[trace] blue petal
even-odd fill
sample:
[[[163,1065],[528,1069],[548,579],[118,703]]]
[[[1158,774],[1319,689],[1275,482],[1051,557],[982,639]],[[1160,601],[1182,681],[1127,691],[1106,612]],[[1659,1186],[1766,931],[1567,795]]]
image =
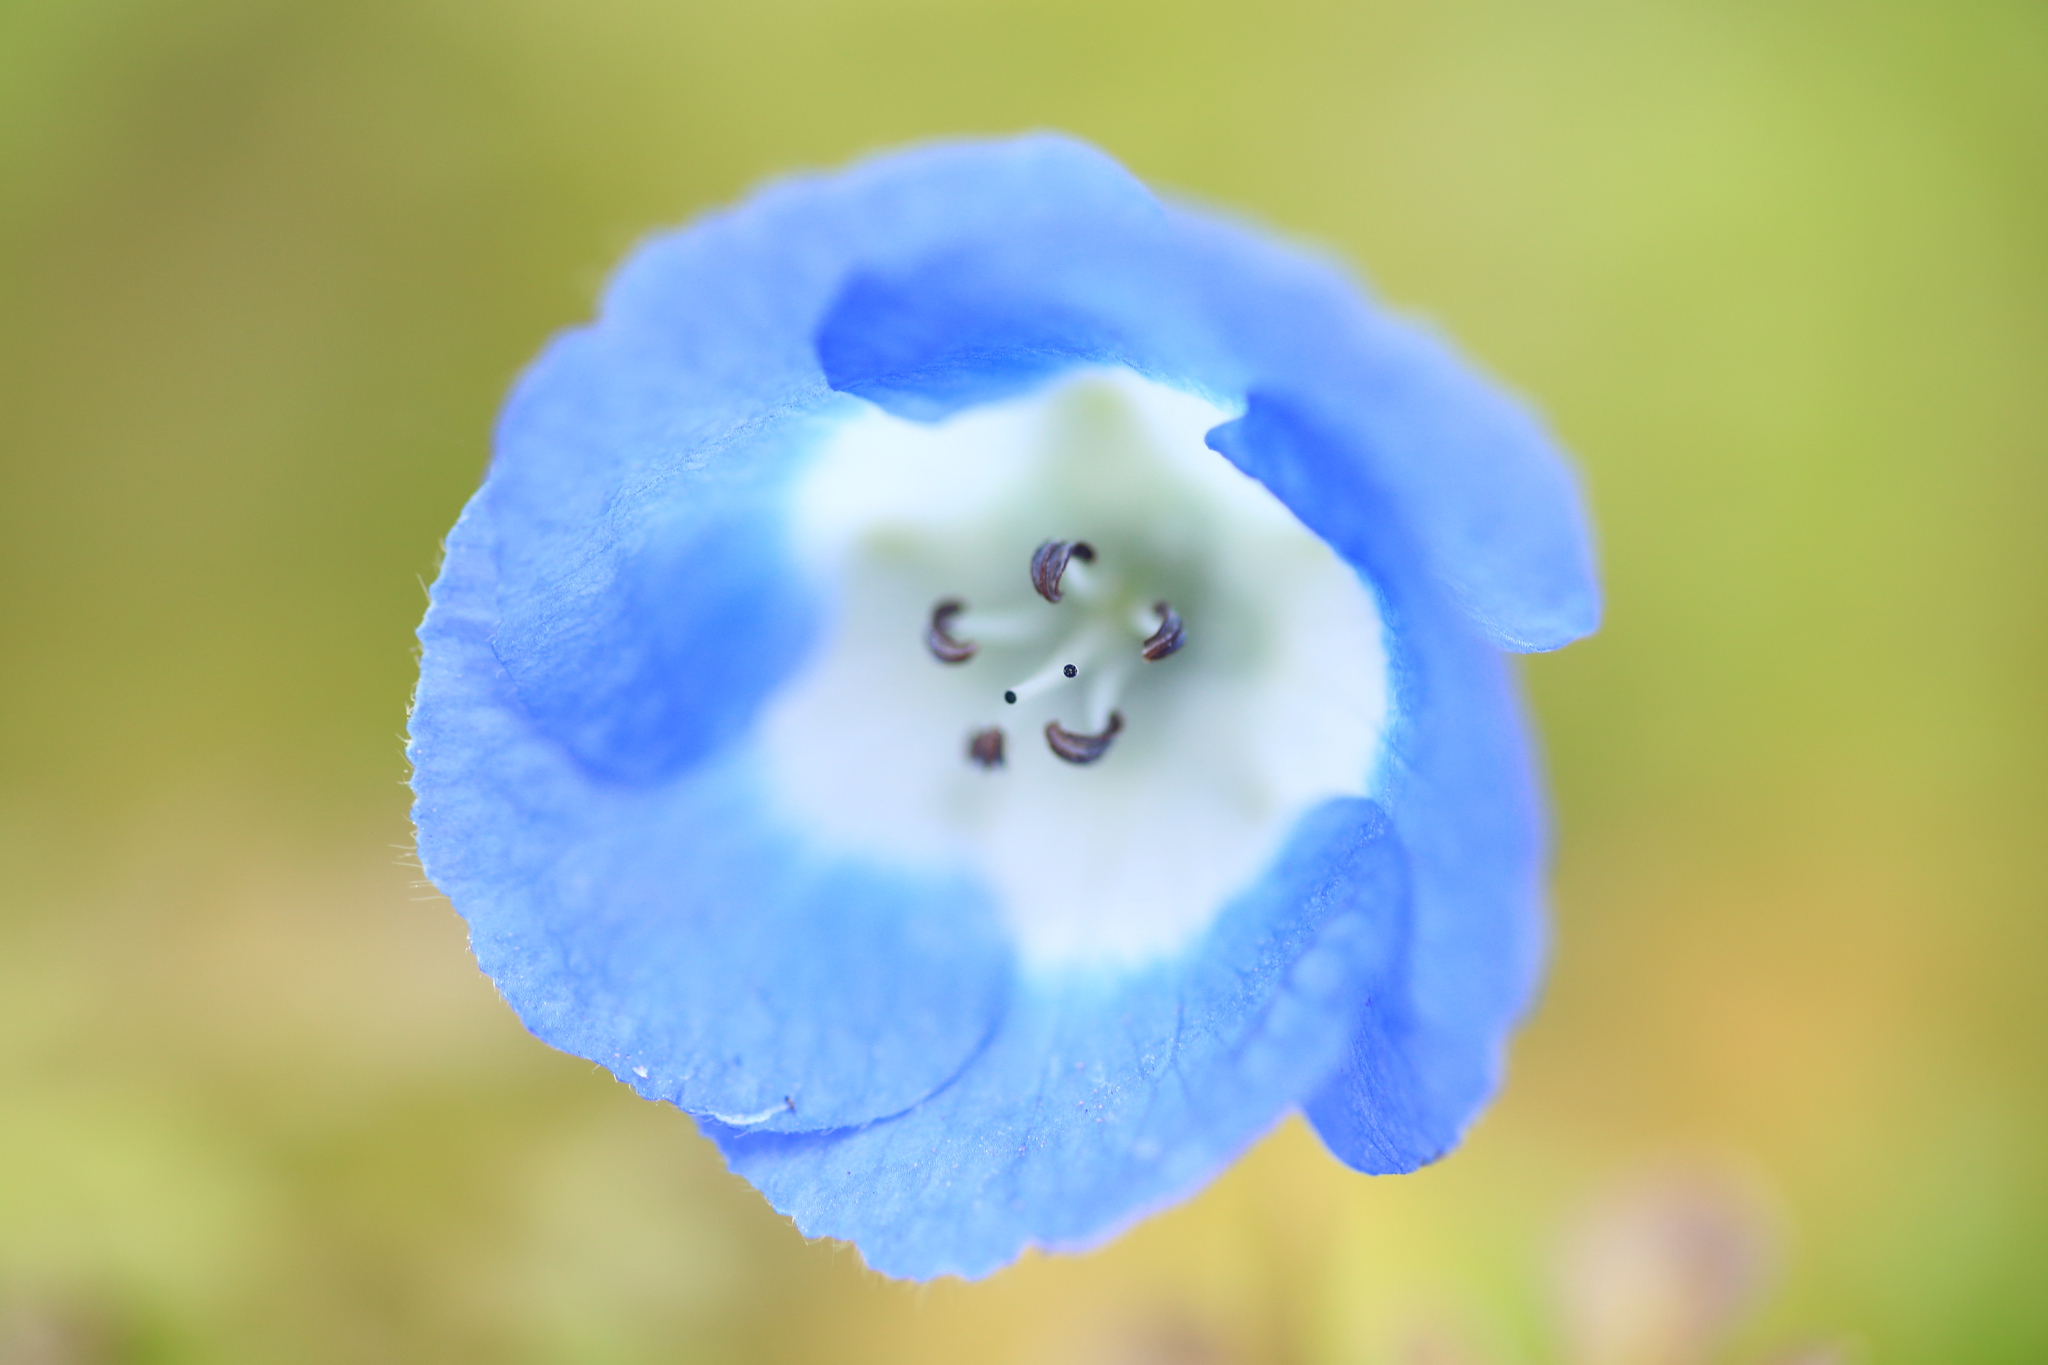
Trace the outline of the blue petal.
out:
[[[1157,208],[1136,183],[1109,175],[1091,153],[1067,168],[1048,143],[1038,183],[1001,178],[963,190],[963,228],[934,245],[915,233],[864,261],[850,276],[818,328],[818,349],[829,383],[911,418],[928,420],[1018,391],[1067,365],[1116,364],[1232,403],[1258,392],[1303,409],[1337,436],[1322,472],[1339,488],[1367,478],[1412,533],[1415,547],[1448,596],[1497,644],[1513,650],[1552,650],[1596,628],[1600,602],[1587,523],[1572,473],[1534,417],[1429,333],[1366,305],[1350,278],[1315,258],[1190,208]],[[1009,210],[993,231],[982,216],[992,204]]]
[[[1249,371],[1242,393],[1293,408],[1324,431],[1308,499],[1291,505],[1302,516],[1366,481],[1409,537],[1414,558],[1493,643],[1516,652],[1555,649],[1597,628],[1601,602],[1587,519],[1572,470],[1531,413],[1427,330],[1367,304],[1343,270],[1216,218],[1181,210],[1174,221],[1196,271],[1211,281],[1214,312]]]
[[[1340,454],[1342,440],[1309,424],[1287,406],[1255,393],[1243,418],[1213,430],[1209,441],[1292,506],[1376,585],[1391,641],[1397,723],[1377,786],[1410,861],[1414,952],[1406,979],[1374,998],[1341,1068],[1305,1106],[1320,1134],[1341,1159],[1372,1174],[1410,1171],[1447,1153],[1498,1086],[1506,1037],[1530,1002],[1542,965],[1544,938],[1541,897],[1544,846],[1541,804],[1513,678],[1504,660],[1460,620],[1414,550],[1409,529],[1386,515],[1390,500]]]
[[[732,1165],[807,1233],[854,1240],[870,1267],[899,1277],[980,1276],[1008,1263],[1028,1244],[1063,1250],[1088,1246],[1205,1182],[1332,1069],[1378,983],[1400,974],[1408,955],[1404,858],[1376,805],[1339,799],[1310,812],[1268,874],[1180,958],[1122,978],[1076,975],[1031,983],[985,1054],[952,1085],[901,1116],[843,1133],[746,1134],[708,1123]]]
[[[1406,1173],[1451,1151],[1500,1085],[1508,1037],[1532,1001],[1544,961],[1545,932],[1542,908],[1543,835],[1539,801],[1509,669],[1479,643],[1444,632],[1429,640],[1410,636],[1403,649],[1428,684],[1411,677],[1401,696],[1410,706],[1396,744],[1402,776],[1387,796],[1390,821],[1409,857],[1412,937],[1408,973],[1392,988],[1379,993],[1363,1016],[1343,1063],[1305,1103],[1306,1113],[1334,1155],[1372,1174]]]
[[[1411,866],[1412,957],[1402,989],[1382,994],[1365,1015],[1342,1068],[1306,1103],[1308,1116],[1336,1155],[1357,1168],[1376,1174],[1410,1171],[1449,1152],[1499,1086],[1509,1034],[1534,1000],[1547,944],[1543,908],[1545,834],[1540,795],[1511,668],[1450,613],[1418,608],[1433,587],[1386,574],[1383,596],[1399,624],[1397,696],[1402,719],[1392,740],[1384,799]]]
[[[977,886],[828,858],[766,809],[742,765],[712,760],[663,785],[618,784],[599,776],[531,723],[490,643],[498,590],[489,504],[479,499],[455,528],[421,636],[425,651],[411,737],[420,856],[429,875],[468,919],[479,962],[530,1029],[555,1047],[602,1062],[641,1093],[702,1114],[779,1130],[842,1126],[901,1110],[945,1083],[984,1043],[1004,1011],[1013,967],[990,906]]]
[[[759,707],[816,642],[816,611],[781,542],[790,476],[849,403],[826,387],[812,338],[855,262],[964,229],[993,233],[1025,203],[1121,198],[1158,210],[1112,161],[1061,139],[1025,139],[1003,147],[935,147],[833,179],[788,181],[733,212],[645,246],[612,283],[599,324],[561,338],[524,377],[501,419],[490,476],[453,537],[422,636],[424,665],[411,729],[421,853],[429,874],[469,920],[480,961],[530,1028],[553,1044],[603,1062],[635,1088],[703,1115],[752,1116],[779,1130],[845,1124],[900,1110],[947,1080],[986,1039],[1009,993],[1010,958],[981,887],[825,858],[767,809],[733,755]]]
[[[500,423],[494,462],[483,494],[498,518],[500,591],[493,643],[533,721],[598,774],[630,783],[665,780],[743,733],[755,707],[796,664],[814,628],[779,545],[780,499],[795,465],[847,406],[828,389],[816,342],[823,319],[867,267],[962,239],[985,243],[1063,233],[1073,221],[1164,221],[1159,205],[1112,160],[1063,138],[1036,137],[1005,144],[937,146],[874,162],[839,178],[787,181],[727,214],[644,246],[613,281],[598,326],[562,338],[525,377]]]

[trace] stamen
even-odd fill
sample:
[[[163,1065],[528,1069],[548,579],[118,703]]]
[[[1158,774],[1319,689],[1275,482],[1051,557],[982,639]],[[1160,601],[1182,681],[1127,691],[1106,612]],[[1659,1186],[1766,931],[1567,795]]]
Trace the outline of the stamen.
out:
[[[1034,608],[1006,611],[987,611],[970,607],[948,623],[948,630],[958,638],[982,644],[1011,644],[1028,642],[1046,635],[1056,622],[1056,618],[1048,618]]]
[[[1044,732],[1049,748],[1060,759],[1078,765],[1092,764],[1103,756],[1123,727],[1123,719],[1120,712],[1112,712],[1104,729],[1095,734],[1079,734],[1066,730],[1056,721],[1047,721]]]
[[[1178,651],[1185,642],[1183,621],[1164,599],[1155,603],[1153,610],[1161,617],[1159,627],[1142,645],[1142,656],[1148,661],[1158,661]]]
[[[1085,614],[1083,624],[1033,673],[1003,692],[1004,702],[1015,706],[1079,679],[1084,668],[1090,668],[1084,715],[1093,732],[1076,732],[1050,720],[1043,727],[1049,749],[1063,761],[1084,766],[1102,759],[1125,723],[1117,704],[1136,662],[1128,654],[1128,628],[1144,636],[1139,653],[1145,661],[1158,661],[1178,651],[1185,643],[1184,621],[1165,600],[1154,601],[1149,614],[1140,608],[1129,615],[1127,628],[1114,623],[1130,607],[1103,600]],[[1043,633],[1050,618],[1031,612],[969,613],[964,600],[948,597],[933,605],[926,635],[927,649],[942,662],[958,665],[976,656],[985,641],[1017,643]],[[1030,568],[1033,587],[1044,600],[1057,604],[1069,593],[1085,598],[1100,598],[1114,585],[1090,582],[1082,566],[1094,563],[1097,551],[1085,541],[1046,541],[1033,554]],[[1001,727],[989,726],[974,730],[967,739],[967,758],[985,771],[1006,765],[1006,737]],[[1091,668],[1091,661],[1108,649],[1103,666]]]
[[[954,664],[965,663],[977,653],[978,646],[974,641],[956,638],[948,632],[953,619],[966,610],[966,604],[957,598],[946,598],[935,604],[932,610],[926,636],[927,647],[934,657],[945,663]]]
[[[1095,730],[1101,730],[1115,712],[1124,686],[1133,665],[1125,657],[1113,656],[1106,665],[1092,672],[1086,695],[1086,712],[1088,725]]]
[[[1063,600],[1062,582],[1071,561],[1077,559],[1084,563],[1094,562],[1096,555],[1093,547],[1086,542],[1046,541],[1032,555],[1030,572],[1034,588],[1047,601],[1056,604]]]
[[[970,738],[968,749],[968,758],[984,770],[1005,766],[1005,735],[1001,727],[987,727],[974,732]]]

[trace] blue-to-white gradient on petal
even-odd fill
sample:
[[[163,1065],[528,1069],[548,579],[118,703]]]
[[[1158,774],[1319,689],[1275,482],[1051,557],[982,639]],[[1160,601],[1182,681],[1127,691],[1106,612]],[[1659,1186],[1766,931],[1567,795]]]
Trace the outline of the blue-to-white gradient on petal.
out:
[[[1600,607],[1585,519],[1569,469],[1532,416],[1430,334],[1377,308],[1341,269],[1239,223],[1157,198],[1100,152],[1059,136],[929,146],[769,187],[741,205],[644,245],[613,279],[597,322],[557,340],[523,378],[502,416],[490,473],[450,537],[427,617],[410,744],[422,862],[469,923],[479,961],[533,1032],[696,1116],[734,1165],[807,1232],[851,1239],[878,1270],[911,1277],[989,1273],[1029,1246],[1083,1247],[1198,1186],[1290,1109],[1303,1108],[1338,1157],[1366,1171],[1407,1171],[1448,1151],[1498,1084],[1503,1049],[1541,970],[1542,810],[1505,650],[1552,649],[1594,628]],[[1113,704],[1129,723],[1100,769],[1043,769],[1085,795],[1088,831],[1029,847],[887,827],[888,801],[861,803],[861,752],[912,753],[954,791],[1022,776],[1033,729],[1013,721],[1013,769],[967,769],[961,711],[917,706],[892,680],[946,669],[918,652],[923,621],[847,634],[867,573],[892,555],[834,556],[818,471],[876,497],[900,472],[881,459],[867,488],[843,442],[946,432],[1001,412],[1051,411],[1091,384],[1207,414],[1174,430],[1172,457],[1273,509],[1306,557],[1262,575],[1234,550],[1243,527],[1165,495],[1102,502],[1102,596],[1033,620],[1107,622],[1072,692],[1033,703],[1078,727]],[[1015,542],[1077,534],[1024,516],[1002,532],[897,547],[979,600],[1024,577]],[[1186,656],[1131,665],[1123,599],[1156,581],[1189,602]],[[1031,870],[1078,840],[1099,867],[1123,832],[1142,855],[1094,883]],[[1200,654],[1248,621],[1271,633],[1272,659],[1322,657],[1323,670]],[[1023,890],[1063,877],[1101,893],[1065,925]],[[958,677],[998,667],[1001,601],[973,602],[991,643]],[[1304,780],[1248,823],[1262,766]],[[1114,890],[1147,857],[1165,869],[1151,899]],[[1082,517],[1087,508],[1031,485],[1015,505]],[[1131,676],[1087,690],[1119,659]]]
[[[1263,487],[1206,446],[1206,432],[1229,416],[1205,401],[1119,371],[1079,370],[1025,394],[921,425],[870,408],[830,434],[798,480],[791,525],[826,608],[818,647],[763,711],[761,750],[778,801],[823,843],[932,868],[956,865],[989,888],[1026,970],[1141,963],[1179,950],[1270,864],[1303,814],[1327,799],[1366,795],[1389,718],[1387,658],[1377,609],[1361,577]],[[1026,566],[1049,527],[1093,546],[1089,588],[1055,607],[1029,590]],[[1060,761],[1037,737],[1047,719],[1097,730],[1115,705],[1129,722],[1109,754],[1085,768]],[[939,664],[918,643],[933,601],[960,594],[973,606],[960,627],[981,645],[966,665]],[[1151,664],[1135,648],[1156,624],[1148,604],[1164,598],[1189,622],[1186,646]],[[1012,740],[1000,774],[961,761],[964,736],[999,722]],[[1049,665],[1076,664],[1071,683],[1055,674],[1015,706],[999,694]]]

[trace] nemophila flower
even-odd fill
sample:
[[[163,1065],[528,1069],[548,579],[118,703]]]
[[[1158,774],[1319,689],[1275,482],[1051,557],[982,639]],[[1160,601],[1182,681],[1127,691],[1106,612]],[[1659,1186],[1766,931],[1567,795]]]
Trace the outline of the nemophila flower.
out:
[[[1297,1107],[1341,1160],[1368,1172],[1408,1171],[1447,1152],[1496,1085],[1506,1036],[1530,997],[1542,952],[1540,805],[1505,650],[1548,650],[1591,630],[1599,607],[1573,479],[1535,421],[1428,333],[1371,306],[1338,268],[1222,217],[1154,196],[1104,155],[1068,139],[1040,136],[921,148],[789,182],[641,248],[612,280],[597,321],[556,340],[504,410],[490,473],[451,534],[428,614],[410,750],[424,866],[468,921],[479,961],[532,1032],[691,1114],[738,1170],[807,1233],[852,1240],[873,1267],[896,1276],[983,1275],[1031,1246],[1080,1248],[1191,1191]]]

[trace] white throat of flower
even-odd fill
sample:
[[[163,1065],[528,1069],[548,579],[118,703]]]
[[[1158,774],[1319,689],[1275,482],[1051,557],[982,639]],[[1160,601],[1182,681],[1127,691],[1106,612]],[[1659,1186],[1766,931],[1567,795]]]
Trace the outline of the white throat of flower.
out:
[[[1387,664],[1377,603],[1357,575],[1264,488],[1203,444],[1206,431],[1231,415],[1201,399],[1119,370],[1096,370],[926,426],[865,406],[828,436],[794,488],[793,540],[829,606],[824,636],[801,671],[769,704],[762,748],[772,791],[808,834],[868,857],[936,871],[968,870],[992,890],[1023,961],[1032,968],[1131,967],[1183,948],[1278,853],[1297,817],[1327,797],[1365,795],[1389,716]]]

